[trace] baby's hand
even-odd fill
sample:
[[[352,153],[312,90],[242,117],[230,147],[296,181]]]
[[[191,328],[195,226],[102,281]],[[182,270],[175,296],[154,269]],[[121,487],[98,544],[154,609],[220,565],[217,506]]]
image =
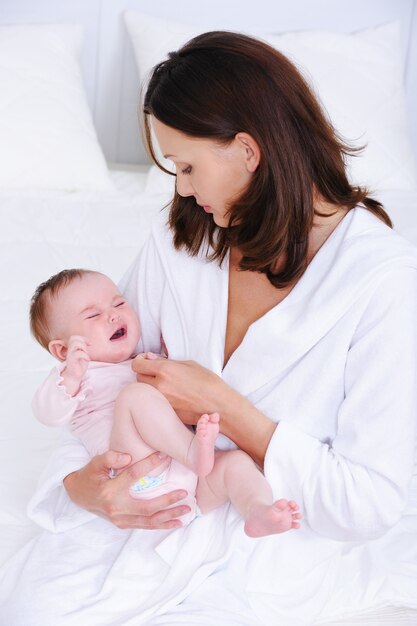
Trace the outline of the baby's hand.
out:
[[[66,363],[67,361],[66,370],[71,377],[81,380],[87,370],[90,359],[88,352],[88,343],[86,337],[74,335],[70,337],[68,344]]]
[[[87,370],[90,359],[88,352],[88,343],[85,337],[75,335],[70,337],[68,344],[67,353],[66,365],[65,369],[61,372],[66,390],[71,395],[75,395],[79,389],[81,381]]]

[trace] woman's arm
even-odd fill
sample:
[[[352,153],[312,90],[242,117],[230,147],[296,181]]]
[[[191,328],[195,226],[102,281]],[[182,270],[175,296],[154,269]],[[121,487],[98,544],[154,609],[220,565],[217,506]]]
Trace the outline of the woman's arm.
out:
[[[290,496],[303,504],[304,518],[317,533],[337,540],[358,541],[378,538],[399,521],[407,505],[415,455],[415,440],[417,409],[417,271],[411,268],[403,268],[386,273],[370,298],[351,340],[344,368],[344,398],[337,412],[337,432],[333,438],[322,442],[288,420],[283,420],[272,439],[265,460],[265,473],[271,485],[275,477],[283,476]]]
[[[41,476],[37,488],[28,505],[28,515],[38,525],[53,533],[64,532],[88,522],[98,515],[123,528],[174,528],[182,524],[177,519],[190,510],[179,502],[186,496],[186,491],[177,491],[153,500],[136,500],[129,495],[129,488],[136,480],[165,461],[156,453],[129,468],[130,456],[111,451],[91,459],[83,445],[72,434],[68,433],[60,446],[55,450]],[[108,478],[110,466],[119,474],[113,479]]]
[[[139,357],[133,361],[133,369],[138,375],[138,380],[152,385],[164,394],[178,414],[186,423],[195,424],[200,415],[207,412],[218,412],[221,417],[221,432],[235,442],[237,446],[249,454],[259,466],[263,467],[265,454],[272,436],[277,426],[244,397],[229,386],[217,375],[193,361],[177,361],[146,359]]]

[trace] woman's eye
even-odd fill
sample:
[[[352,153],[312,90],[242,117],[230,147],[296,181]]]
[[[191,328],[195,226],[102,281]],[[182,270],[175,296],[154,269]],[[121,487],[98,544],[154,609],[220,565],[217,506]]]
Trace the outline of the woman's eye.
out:
[[[193,167],[190,166],[186,167],[187,168],[181,170],[182,174],[190,174],[192,170],[192,168]]]

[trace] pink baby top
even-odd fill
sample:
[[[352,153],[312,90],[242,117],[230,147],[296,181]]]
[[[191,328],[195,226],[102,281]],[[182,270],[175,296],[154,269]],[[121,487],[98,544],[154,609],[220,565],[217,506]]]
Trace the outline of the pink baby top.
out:
[[[136,376],[131,367],[132,359],[119,363],[91,362],[81,384],[79,391],[73,397],[66,392],[61,374],[66,364],[61,363],[54,367],[44,382],[37,391],[32,402],[32,407],[35,417],[42,423],[48,426],[59,426],[68,425],[72,431],[84,444],[91,456],[103,453],[109,449],[110,434],[113,420],[115,400],[118,394],[124,386],[136,381]]]

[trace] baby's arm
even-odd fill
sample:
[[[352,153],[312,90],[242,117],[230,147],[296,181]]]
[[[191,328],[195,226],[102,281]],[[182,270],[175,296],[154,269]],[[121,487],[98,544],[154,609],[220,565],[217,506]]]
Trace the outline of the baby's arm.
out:
[[[32,401],[32,409],[35,416],[40,422],[48,426],[61,426],[69,423],[85,398],[81,383],[88,365],[89,358],[85,350],[86,344],[84,338],[75,336],[70,338],[67,361],[61,370],[62,366],[54,367],[49,375],[36,392]]]
[[[63,385],[68,394],[72,396],[76,395],[80,388],[81,382],[87,370],[90,359],[87,350],[88,343],[84,337],[75,335],[70,337],[68,344],[66,365],[61,373]]]
[[[72,420],[84,397],[82,390],[77,396],[72,396],[67,393],[65,388],[62,384],[62,378],[58,367],[54,367],[46,379],[37,390],[32,401],[32,410],[36,418],[42,423],[47,426],[62,426],[68,424]]]

